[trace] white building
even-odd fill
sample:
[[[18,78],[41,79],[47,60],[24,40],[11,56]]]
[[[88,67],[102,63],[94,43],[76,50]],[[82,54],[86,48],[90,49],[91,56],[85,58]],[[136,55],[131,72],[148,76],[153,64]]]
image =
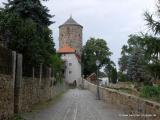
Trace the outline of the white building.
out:
[[[70,47],[66,44],[66,45],[58,50],[58,53],[61,54],[61,58],[65,61],[65,82],[69,84],[76,84],[78,86],[80,85],[82,81],[81,80],[81,70],[80,55],[79,57],[77,53],[76,55],[76,51],[75,49]]]

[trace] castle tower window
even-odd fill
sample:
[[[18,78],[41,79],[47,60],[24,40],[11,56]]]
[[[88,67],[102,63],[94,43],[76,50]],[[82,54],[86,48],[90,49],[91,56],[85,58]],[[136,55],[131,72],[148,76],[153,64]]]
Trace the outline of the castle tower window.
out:
[[[78,23],[71,17],[65,22],[65,23],[59,26],[60,37],[59,38],[59,47],[61,48],[65,45],[63,44],[67,44],[71,47],[74,48],[78,51],[82,48],[82,44],[79,43],[82,43],[82,38],[83,26],[82,26]],[[74,41],[76,43],[73,43],[73,39]],[[79,54],[81,54],[80,52]]]
[[[69,74],[73,73],[71,72],[73,71],[69,71]]]
[[[72,66],[72,63],[69,63],[69,66]]]

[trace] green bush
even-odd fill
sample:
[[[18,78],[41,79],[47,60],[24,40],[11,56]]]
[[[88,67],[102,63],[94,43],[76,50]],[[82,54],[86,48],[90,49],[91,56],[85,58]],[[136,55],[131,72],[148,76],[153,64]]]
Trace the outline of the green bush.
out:
[[[140,96],[146,98],[148,98],[160,101],[160,86],[145,86],[141,89],[140,94]]]
[[[127,75],[121,72],[118,72],[118,81],[121,82],[126,82],[130,80],[127,79]]]
[[[23,118],[19,115],[15,115],[14,117],[9,120],[26,120]]]

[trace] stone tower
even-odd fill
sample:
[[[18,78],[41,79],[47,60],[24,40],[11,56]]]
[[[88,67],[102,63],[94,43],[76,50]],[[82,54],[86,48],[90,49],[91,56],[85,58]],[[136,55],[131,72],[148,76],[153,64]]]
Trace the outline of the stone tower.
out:
[[[59,26],[59,48],[65,47],[63,46],[66,44],[67,44],[71,47],[77,50],[75,51],[80,55],[81,55],[82,43],[82,34],[83,26],[82,26],[75,21],[72,17],[72,15],[65,23]]]

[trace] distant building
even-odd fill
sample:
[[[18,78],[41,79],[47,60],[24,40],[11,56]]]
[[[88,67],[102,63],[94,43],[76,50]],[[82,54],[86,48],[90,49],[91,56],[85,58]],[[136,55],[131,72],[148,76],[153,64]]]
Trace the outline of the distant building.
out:
[[[65,82],[69,84],[76,84],[78,87],[81,83],[81,68],[80,57],[77,53],[76,55],[76,50],[73,48],[72,48],[66,44],[66,45],[58,50],[58,53],[61,54],[61,58],[64,60],[65,64],[65,72],[64,74],[65,78]]]
[[[83,27],[79,24],[71,17],[65,22],[65,23],[59,26],[59,48],[58,53],[62,54],[61,55],[61,57],[65,62],[66,67],[65,72],[65,81],[70,84],[74,84],[80,85],[82,81],[81,80],[81,65],[82,41],[82,33]]]
[[[66,44],[67,44],[71,47],[76,49],[76,52],[80,55],[81,55],[82,43],[82,35],[83,37],[82,33],[83,27],[79,24],[71,17],[65,22],[65,23],[59,26],[59,48],[61,48]]]

